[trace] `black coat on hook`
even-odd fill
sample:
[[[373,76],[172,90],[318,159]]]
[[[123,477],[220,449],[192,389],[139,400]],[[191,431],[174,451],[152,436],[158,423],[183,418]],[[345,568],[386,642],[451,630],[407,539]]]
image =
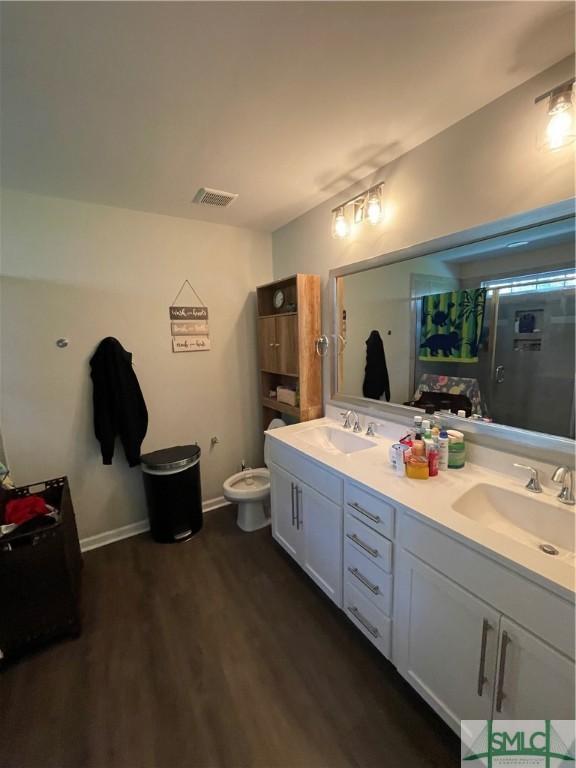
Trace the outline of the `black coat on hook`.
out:
[[[363,396],[372,399],[380,399],[383,393],[387,402],[390,400],[390,385],[383,343],[379,331],[373,330],[366,341],[366,360],[365,375],[363,385]]]
[[[120,437],[128,463],[132,467],[139,464],[141,444],[147,432],[148,420],[148,413],[138,380],[132,366],[132,354],[124,349],[118,340],[110,336],[101,341],[90,361],[91,373],[93,384],[94,426],[96,438],[100,441],[103,464],[112,464],[116,436]]]

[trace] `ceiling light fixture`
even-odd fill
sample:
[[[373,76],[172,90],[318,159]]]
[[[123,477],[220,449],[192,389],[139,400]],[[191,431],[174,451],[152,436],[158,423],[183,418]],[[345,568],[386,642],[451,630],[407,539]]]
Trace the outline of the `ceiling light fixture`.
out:
[[[382,189],[385,182],[380,182],[341,204],[332,210],[333,217],[332,230],[333,237],[340,239],[346,238],[351,232],[350,223],[346,214],[348,207],[352,209],[352,221],[356,226],[366,220],[375,225],[381,221],[383,216]]]
[[[572,143],[576,138],[576,124],[574,112],[573,93],[574,77],[564,83],[542,94],[535,99],[536,104],[544,100],[548,100],[544,129],[539,144],[552,151],[556,151]]]

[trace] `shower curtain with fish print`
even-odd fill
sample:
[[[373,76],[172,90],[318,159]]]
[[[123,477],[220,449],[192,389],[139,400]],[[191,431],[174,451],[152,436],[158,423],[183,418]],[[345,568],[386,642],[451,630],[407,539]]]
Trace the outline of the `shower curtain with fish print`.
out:
[[[486,288],[466,289],[424,296],[421,300],[421,325],[419,351],[419,360],[431,362],[477,363],[484,317],[486,300]]]

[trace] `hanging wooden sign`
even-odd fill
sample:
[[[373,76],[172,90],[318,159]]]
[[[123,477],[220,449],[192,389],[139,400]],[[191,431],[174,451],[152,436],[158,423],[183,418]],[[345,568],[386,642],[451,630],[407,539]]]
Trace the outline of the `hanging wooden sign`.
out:
[[[185,280],[173,303],[169,309],[171,325],[172,345],[173,352],[182,352],[205,351],[210,350],[210,340],[208,318],[208,309],[205,305],[199,306],[174,305],[187,284],[202,305],[202,301],[187,279]]]

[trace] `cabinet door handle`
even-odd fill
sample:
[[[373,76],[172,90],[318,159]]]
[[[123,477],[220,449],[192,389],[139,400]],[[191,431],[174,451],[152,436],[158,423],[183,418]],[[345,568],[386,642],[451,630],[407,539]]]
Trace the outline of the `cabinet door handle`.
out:
[[[380,590],[378,586],[373,584],[355,567],[348,566],[348,571],[375,595],[380,594]]]
[[[379,638],[379,633],[378,629],[371,624],[360,612],[355,606],[348,605],[349,612],[359,621],[374,638]]]
[[[292,481],[291,486],[291,493],[292,515],[292,526],[296,525],[295,524],[296,509],[295,506],[295,490],[296,486]]]
[[[300,530],[300,527],[303,527],[303,517],[301,516],[302,506],[302,489],[298,486],[296,486],[296,501],[297,499],[296,509],[297,529]]]
[[[270,346],[271,348],[275,346],[276,345],[272,342],[270,342],[269,344],[269,348]]]
[[[370,555],[374,557],[378,557],[380,551],[370,546],[364,542],[355,534],[351,534],[347,533],[346,535],[349,539],[355,543],[370,554]]]
[[[481,644],[479,665],[477,687],[477,695],[482,698],[484,685],[488,680],[485,675],[485,666],[486,658],[487,640],[488,632],[493,629],[488,620],[484,618],[483,620]]]
[[[507,632],[503,630],[501,639],[500,656],[500,663],[497,688],[496,701],[496,712],[501,713],[503,700],[505,698],[504,687],[504,682],[507,650],[508,646],[511,642],[510,638]]]
[[[277,348],[280,347],[280,343],[276,343],[273,345]]]
[[[357,503],[355,502],[349,502],[348,505],[356,511],[363,515],[373,522],[377,524],[381,522],[381,518],[380,517],[369,512]]]

